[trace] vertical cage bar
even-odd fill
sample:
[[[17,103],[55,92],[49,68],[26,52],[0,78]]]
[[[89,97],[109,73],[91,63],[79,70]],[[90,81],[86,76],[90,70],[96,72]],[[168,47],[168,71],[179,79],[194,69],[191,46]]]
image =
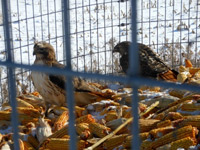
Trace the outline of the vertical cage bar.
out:
[[[74,105],[74,99],[73,90],[72,77],[67,77],[66,75],[67,79],[66,87],[67,93],[67,103],[69,110],[69,125],[68,130],[69,128],[70,142],[70,149],[76,149],[76,139],[75,122]],[[69,70],[71,70],[71,57],[70,40],[70,25],[69,8],[69,0],[62,0],[62,6],[63,12],[62,10],[63,16],[63,21],[64,45],[64,51],[66,51],[66,61],[67,65],[66,69]]]
[[[19,146],[18,137],[19,139],[18,130],[18,115],[16,107],[17,107],[16,96],[16,90],[15,77],[13,69],[11,67],[7,67],[8,69],[8,77],[9,97],[10,95],[9,99],[11,104],[12,109],[11,116],[11,122],[13,130],[14,136],[14,148],[15,150],[19,150]],[[5,48],[7,52],[7,62],[12,62],[14,61],[13,52],[12,34],[11,23],[11,16],[10,1],[8,0],[2,0],[2,8],[3,22],[4,28],[5,44]]]
[[[129,74],[127,74],[131,77],[137,77],[139,74],[139,54],[137,42],[137,1],[131,1],[131,11],[132,17],[131,15],[132,33],[132,42],[131,47],[129,50],[130,55],[129,56]],[[132,143],[132,150],[139,150],[140,148],[139,132],[138,117],[138,94],[137,92],[138,88],[139,87],[132,84],[133,91],[132,102],[132,113],[134,120],[132,124],[132,136],[133,134]]]

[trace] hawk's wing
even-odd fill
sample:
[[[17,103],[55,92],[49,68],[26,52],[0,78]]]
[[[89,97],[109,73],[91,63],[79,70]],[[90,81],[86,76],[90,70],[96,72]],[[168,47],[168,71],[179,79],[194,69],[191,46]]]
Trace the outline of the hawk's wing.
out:
[[[73,84],[76,91],[94,92],[100,92],[98,91],[100,90],[95,87],[87,83],[87,82],[80,78],[76,77],[73,80]],[[65,76],[58,75],[54,75],[50,74],[49,76],[49,80],[56,85],[62,89],[65,90],[65,86],[66,80]],[[65,65],[62,64],[56,61],[55,61],[52,63],[52,67],[65,68]]]
[[[52,74],[49,75],[49,80],[53,83],[59,87],[64,90],[65,88],[65,84],[66,80],[64,76]],[[56,61],[55,60],[52,64],[52,67],[63,68],[66,66]]]

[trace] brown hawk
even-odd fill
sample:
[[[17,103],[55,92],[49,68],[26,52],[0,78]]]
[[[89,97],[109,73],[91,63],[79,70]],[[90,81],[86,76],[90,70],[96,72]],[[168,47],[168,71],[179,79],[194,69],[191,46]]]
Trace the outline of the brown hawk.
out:
[[[147,46],[143,44],[138,43],[139,55],[140,67],[141,75],[145,77],[157,78],[165,80],[174,81],[178,80],[177,79],[178,72],[172,69],[168,66],[158,57],[156,53]],[[129,65],[129,51],[128,51],[131,44],[131,42],[125,41],[120,43],[119,43],[114,47],[113,52],[113,53],[117,52],[120,53],[121,57],[120,58],[120,64],[122,68],[123,72],[127,73],[127,72]]]
[[[33,71],[31,74],[32,81],[35,88],[40,94],[43,98],[46,104],[54,104],[60,106],[64,106],[66,102],[65,97],[66,96],[65,89],[65,85],[66,79],[64,76],[58,75],[49,74],[41,72],[37,72]],[[34,62],[35,65],[43,65],[51,67],[64,68],[65,66],[57,61],[55,56],[55,52],[53,46],[46,42],[42,41],[43,42],[37,42],[34,46],[33,56],[34,55],[36,55],[36,58]],[[73,83],[75,90],[75,91],[88,92],[99,92],[99,89],[89,84],[85,81],[82,79],[76,77],[73,79]],[[75,94],[75,100],[76,100],[80,98],[85,98],[81,95],[77,94]],[[86,94],[85,101],[90,100],[90,98],[95,98],[94,96],[88,97],[91,96]]]

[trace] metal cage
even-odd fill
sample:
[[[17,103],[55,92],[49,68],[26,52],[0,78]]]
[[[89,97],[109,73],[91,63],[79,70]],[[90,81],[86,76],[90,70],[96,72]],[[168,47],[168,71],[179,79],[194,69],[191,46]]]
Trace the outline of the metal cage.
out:
[[[29,77],[30,71],[38,71],[62,75],[65,75],[68,79],[66,86],[69,111],[70,117],[69,121],[70,149],[76,149],[76,137],[74,123],[74,102],[68,99],[73,99],[72,84],[71,79],[75,76],[79,76],[87,79],[91,79],[107,81],[117,81],[125,84],[129,83],[133,89],[133,94],[132,103],[134,122],[132,128],[133,138],[132,142],[133,146],[132,149],[138,150],[140,146],[138,124],[138,111],[137,113],[138,104],[137,89],[142,85],[159,86],[167,88],[172,88],[199,91],[199,87],[169,83],[147,79],[139,76],[139,72],[137,42],[143,43],[148,45],[153,49],[170,65],[174,68],[184,63],[184,58],[189,58],[196,66],[200,65],[199,51],[200,47],[199,35],[200,21],[199,10],[200,4],[200,0],[190,0],[186,2],[182,0],[140,0],[136,1],[120,0],[75,0],[71,1],[61,0],[1,0],[1,16],[0,31],[3,35],[0,35],[0,67],[0,90],[1,104],[5,101],[10,100],[12,108],[12,123],[14,134],[15,149],[19,149],[18,137],[18,124],[15,97],[20,93],[34,90]],[[49,42],[54,46],[57,55],[56,58],[68,66],[64,70],[58,69],[52,69],[45,67],[32,66],[33,60],[32,54],[34,42],[42,40]],[[118,56],[114,56],[112,53],[113,46],[121,41],[132,41],[130,53],[130,73],[126,76],[117,76],[120,70]]]

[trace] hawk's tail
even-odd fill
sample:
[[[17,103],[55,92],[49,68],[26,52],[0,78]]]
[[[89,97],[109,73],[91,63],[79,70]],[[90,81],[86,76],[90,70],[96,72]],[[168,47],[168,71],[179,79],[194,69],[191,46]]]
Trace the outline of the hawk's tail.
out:
[[[161,79],[167,81],[176,82],[177,80],[177,78],[178,72],[174,70],[169,70],[163,73],[158,74],[158,79]]]

